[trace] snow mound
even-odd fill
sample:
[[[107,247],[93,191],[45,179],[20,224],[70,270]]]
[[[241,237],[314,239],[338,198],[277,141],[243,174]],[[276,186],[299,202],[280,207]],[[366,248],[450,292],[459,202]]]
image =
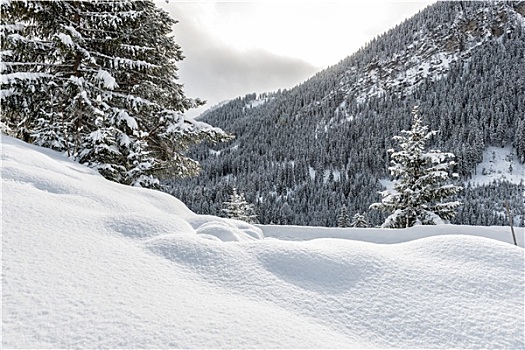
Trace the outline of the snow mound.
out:
[[[164,193],[110,183],[96,173],[51,151],[28,145],[8,137],[2,137],[2,348],[502,348],[515,349],[524,347],[524,310],[523,249],[492,238],[477,237],[494,232],[487,228],[449,226],[419,227],[408,230],[352,229],[345,230],[296,227],[254,226],[226,219],[196,215],[177,199]]]
[[[261,229],[242,221],[226,219],[203,215],[199,215],[198,217],[190,221],[190,222],[196,230],[197,234],[201,235],[201,237],[206,237],[212,239],[216,238],[222,241],[239,241],[259,239],[263,239],[264,237]]]
[[[223,222],[209,222],[202,225],[197,229],[197,233],[216,237],[223,241],[237,241],[247,239],[256,239],[249,235],[245,234],[244,232],[233,225]]]
[[[172,233],[185,235],[198,233],[216,236],[225,241],[230,241],[263,238],[261,230],[251,225],[208,216],[200,216],[193,213],[181,202],[168,194],[115,184],[108,185],[108,182],[95,171],[70,161],[56,152],[25,144],[18,140],[3,135],[2,142],[4,151],[2,155],[3,159],[2,176],[4,181],[31,187],[31,196],[41,200],[42,204],[59,200],[65,204],[79,207],[81,213],[70,213],[73,218],[84,213],[94,215],[97,219],[92,228],[111,233],[116,233],[129,238],[143,238]]]

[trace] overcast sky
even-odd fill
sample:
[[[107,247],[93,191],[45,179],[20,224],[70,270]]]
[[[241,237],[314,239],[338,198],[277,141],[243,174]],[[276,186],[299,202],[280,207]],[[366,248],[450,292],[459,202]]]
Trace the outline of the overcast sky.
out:
[[[187,96],[207,100],[207,106],[188,111],[187,115],[194,116],[222,101],[254,92],[261,93],[292,87],[306,80],[317,72],[337,63],[357,50],[372,39],[429,5],[432,1],[340,1],[291,1],[213,2],[209,1],[185,2],[169,0],[169,3],[158,1],[158,6],[168,11],[179,23],[174,26],[175,41],[181,46],[186,58],[178,64],[180,80]]]

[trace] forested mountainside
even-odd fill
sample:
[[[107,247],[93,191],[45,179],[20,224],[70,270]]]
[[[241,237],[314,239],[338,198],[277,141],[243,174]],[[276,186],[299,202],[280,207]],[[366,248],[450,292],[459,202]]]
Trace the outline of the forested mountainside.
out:
[[[454,153],[462,183],[469,181],[487,146],[509,147],[517,163],[525,160],[525,2],[438,2],[374,40],[357,52],[292,89],[261,95],[250,94],[231,101],[204,114],[201,119],[237,136],[235,140],[219,146],[202,145],[193,149],[191,156],[201,162],[202,172],[198,177],[171,181],[168,185],[169,191],[198,213],[219,215],[233,187],[244,193],[247,200],[254,204],[260,223],[335,226],[338,209],[345,203],[349,213],[366,213],[371,224],[381,224],[385,214],[368,210],[369,205],[379,200],[384,181],[389,179],[387,150],[396,146],[391,137],[410,127],[411,108],[417,104],[426,124],[438,132],[431,147]],[[456,224],[501,225],[507,223],[503,202],[508,201],[515,217],[521,223],[525,212],[523,200],[524,185],[500,182],[482,186],[467,185],[460,198],[464,203],[455,220]]]

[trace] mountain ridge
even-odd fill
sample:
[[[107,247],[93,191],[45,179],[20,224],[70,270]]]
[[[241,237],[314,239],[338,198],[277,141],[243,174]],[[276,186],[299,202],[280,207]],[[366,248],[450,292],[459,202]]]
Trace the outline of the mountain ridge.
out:
[[[417,104],[430,128],[440,131],[431,146],[456,153],[458,165],[456,171],[467,181],[483,158],[483,153],[487,146],[512,146],[518,158],[525,161],[525,107],[518,101],[525,101],[525,70],[521,64],[525,51],[525,27],[524,2],[442,2],[431,6],[382,35],[339,63],[320,72],[292,89],[265,94],[258,98],[255,93],[240,97],[204,115],[202,119],[237,135],[237,140],[210,153],[208,146],[197,147],[192,154],[203,164],[203,172],[197,179],[170,182],[170,191],[198,212],[217,214],[230,188],[234,186],[245,192],[247,199],[255,203],[263,223],[285,223],[334,226],[337,209],[345,203],[353,212],[367,211],[368,205],[378,200],[377,192],[382,190],[381,179],[387,178],[388,149],[393,147],[392,137],[410,126],[410,108]],[[467,203],[460,212],[456,223],[472,224],[483,216],[482,224],[506,224],[503,216],[491,214],[489,208],[480,212],[477,203]],[[513,202],[517,215],[523,215],[523,201],[518,198],[519,188],[505,190],[502,196]],[[371,221],[378,225],[383,218],[380,213],[368,212]]]

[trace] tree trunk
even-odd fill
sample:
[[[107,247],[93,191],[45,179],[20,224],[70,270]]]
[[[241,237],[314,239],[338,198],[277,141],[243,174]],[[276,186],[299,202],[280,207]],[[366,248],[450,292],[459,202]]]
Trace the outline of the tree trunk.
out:
[[[507,200],[505,203],[507,214],[509,221],[510,226],[513,238],[514,245],[518,246],[517,245],[517,243],[515,234],[513,226],[512,214],[511,216],[509,205]]]

